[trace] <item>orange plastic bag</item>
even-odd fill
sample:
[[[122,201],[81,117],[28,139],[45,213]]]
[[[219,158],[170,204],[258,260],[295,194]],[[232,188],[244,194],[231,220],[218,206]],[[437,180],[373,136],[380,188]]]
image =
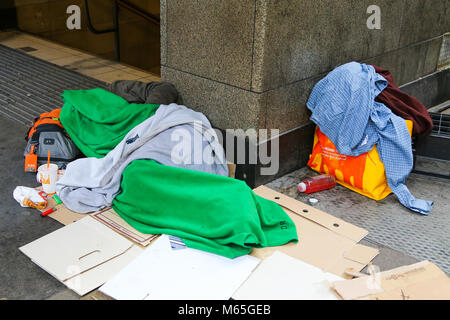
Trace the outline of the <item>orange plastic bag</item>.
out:
[[[382,200],[392,192],[388,185],[385,173],[385,169],[375,146],[368,152],[356,157],[344,155],[338,152],[335,146],[320,130],[318,126],[316,126],[313,149],[308,165],[314,170],[320,173],[333,175],[338,183],[352,190],[375,200]],[[412,133],[413,122],[409,120],[406,120],[409,132]]]

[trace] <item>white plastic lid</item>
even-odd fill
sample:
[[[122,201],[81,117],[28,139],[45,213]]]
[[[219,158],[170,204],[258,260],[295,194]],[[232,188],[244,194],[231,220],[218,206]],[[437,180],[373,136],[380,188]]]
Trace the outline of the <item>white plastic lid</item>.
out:
[[[298,184],[298,188],[300,192],[305,192],[306,190],[306,184],[302,182]]]

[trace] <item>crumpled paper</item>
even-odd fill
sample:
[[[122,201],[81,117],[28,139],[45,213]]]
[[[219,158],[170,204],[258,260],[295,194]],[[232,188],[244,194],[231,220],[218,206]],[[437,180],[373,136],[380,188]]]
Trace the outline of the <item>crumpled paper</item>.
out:
[[[17,186],[13,192],[13,196],[16,201],[23,207],[30,207],[38,209],[44,209],[47,205],[47,201],[45,197],[40,195],[40,191],[32,188],[21,186]]]

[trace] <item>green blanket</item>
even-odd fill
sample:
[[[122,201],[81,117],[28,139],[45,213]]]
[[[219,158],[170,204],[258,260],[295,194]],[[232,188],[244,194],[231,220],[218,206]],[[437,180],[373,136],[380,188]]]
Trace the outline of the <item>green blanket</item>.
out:
[[[244,182],[226,177],[190,170],[160,165],[155,160],[134,160],[123,172],[121,185],[122,191],[114,200],[113,206],[117,213],[138,231],[151,234],[167,234],[181,237],[189,247],[214,253],[232,258],[250,253],[252,247],[279,246],[298,239],[295,225],[282,208],[275,203],[257,196]],[[65,103],[61,112],[61,122],[74,142],[86,156],[102,158],[118,144],[129,131],[156,112],[158,105],[130,104],[122,98],[102,89],[65,91],[63,97]]]
[[[181,237],[187,246],[232,258],[250,253],[253,247],[279,246],[291,241],[298,242],[295,224],[279,205],[256,195],[243,181],[202,172],[160,165],[152,160],[134,160],[124,171],[121,185],[122,191],[114,200],[113,207],[120,216],[138,231],[148,234],[167,234]]]
[[[117,145],[125,136],[130,130],[154,114],[160,105],[154,104],[131,104],[119,96],[100,88],[86,90],[66,90],[62,96],[64,103],[60,116],[60,120],[63,126],[71,138],[80,150],[88,157],[94,157],[99,158],[103,157]]]

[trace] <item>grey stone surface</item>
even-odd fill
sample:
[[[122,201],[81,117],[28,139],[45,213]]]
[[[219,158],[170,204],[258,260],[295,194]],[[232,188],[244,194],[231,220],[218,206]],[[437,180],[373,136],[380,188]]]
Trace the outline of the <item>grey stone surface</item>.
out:
[[[336,66],[352,61],[357,61],[379,65],[390,70],[399,86],[432,73],[437,69],[443,34],[450,31],[450,0],[380,0],[375,3],[371,0],[320,0],[312,1],[268,0],[220,1],[194,0],[187,6],[181,2],[173,0],[163,0],[161,4],[162,31],[162,79],[174,83],[180,92],[186,106],[203,112],[217,128],[266,129],[278,129],[281,134],[288,134],[308,124],[310,115],[306,103],[314,85]],[[293,170],[308,160],[308,154],[304,149],[310,144],[310,140],[293,143],[287,138],[292,157],[284,157],[285,165],[282,170]],[[366,11],[371,4],[381,8],[381,30],[368,30],[367,20],[372,13]],[[300,139],[309,139],[309,131],[299,130],[294,136]],[[429,97],[435,88],[427,86],[423,93]]]
[[[405,4],[402,13],[402,25],[400,41],[400,46],[404,46],[412,43],[416,43],[422,41],[438,36],[450,31],[450,0],[404,0]]]
[[[335,67],[348,61],[368,59],[440,36],[450,30],[450,0],[381,0],[376,3],[381,9],[381,30],[369,30],[366,23],[369,16],[367,9],[374,2],[370,0],[333,1],[324,0],[312,1],[267,0],[225,1],[195,1],[186,6],[182,1],[165,0],[161,1],[162,36],[162,64],[180,70],[256,92],[262,92],[273,89],[329,71]]]
[[[381,0],[376,3],[381,9],[381,30],[368,30],[367,25],[367,8],[374,3],[370,0],[330,1],[326,0],[311,1],[267,0],[225,1],[193,1],[188,7],[179,1],[163,0],[161,4],[161,50],[164,80],[175,82],[188,106],[205,113],[215,125],[224,128],[277,128],[283,133],[308,122],[309,113],[306,107],[306,102],[315,83],[335,67],[353,60],[379,65],[390,70],[399,86],[436,71],[443,35],[450,27],[448,16],[450,8],[450,0]]]
[[[307,109],[306,104],[310,94],[314,86],[325,74],[322,74],[311,78],[303,80],[275,89],[269,90],[261,94],[265,113],[264,128],[270,128],[279,129],[281,133],[290,130],[308,122],[311,114],[311,112]]]
[[[439,57],[443,38],[439,37],[431,40],[425,41],[415,45],[410,46],[386,53],[374,58],[364,60],[361,62],[377,65],[389,70],[394,76],[394,80],[399,86],[434,72],[437,70],[437,64]]]
[[[383,0],[376,3],[381,9],[381,30],[368,30],[366,23],[369,16],[366,12],[367,8],[374,3],[370,0],[336,1],[292,1],[286,0],[280,1],[269,0],[265,1],[257,1],[254,71],[252,90],[260,92],[326,72],[341,64],[353,60],[360,60],[369,58],[441,35],[450,29],[448,20],[449,1],[413,0]]]
[[[260,93],[252,92],[200,77],[167,67],[163,67],[162,78],[174,83],[182,95],[184,104],[194,109],[205,113],[214,124],[221,128],[241,128],[245,130],[249,128],[257,128],[279,129],[281,134],[309,122],[310,112],[305,106],[314,85],[327,74],[326,72],[307,79],[296,82]],[[436,68],[441,46],[442,38],[438,38],[397,50],[360,62],[381,66],[391,71],[398,85],[404,84],[434,72]],[[229,109],[233,112],[223,112]],[[249,112],[258,112],[253,115]]]
[[[366,240],[362,240],[360,243],[367,246],[377,248],[379,251],[379,253],[371,262],[373,265],[379,267],[380,271],[385,271],[404,266],[413,264],[419,262],[419,260],[405,254],[400,251],[395,250],[389,247],[378,244],[378,243]],[[367,266],[361,271],[364,273],[369,273]]]
[[[17,249],[63,226],[51,218],[42,218],[37,210],[28,208],[23,208],[12,198],[12,192],[16,186],[28,186],[33,187],[37,186],[35,175],[24,172],[24,164],[23,151],[25,147],[25,141],[23,137],[27,129],[18,123],[0,116],[0,164],[0,175],[2,182],[0,189],[0,242],[0,298],[5,298],[9,300],[20,299],[45,299],[62,291],[67,288],[53,277],[35,264]]]
[[[323,73],[307,79],[298,81],[288,85],[274,89],[269,90],[262,93],[262,103],[264,104],[265,116],[265,128],[278,128],[281,132],[285,132],[305,123],[309,121],[310,113],[306,106],[307,101],[314,85],[324,77],[327,73]],[[399,86],[419,78],[436,71],[437,61],[439,56],[442,38],[432,39],[419,44],[396,50],[361,62],[381,66],[391,71],[397,84]]]
[[[449,32],[444,35],[444,37],[442,43],[438,65],[438,67],[443,69],[446,68],[450,67],[450,32]]]
[[[309,198],[314,197],[320,201],[315,207],[360,227],[367,229],[370,233],[364,239],[403,253],[417,260],[431,260],[445,272],[450,275],[450,235],[448,231],[450,227],[450,181],[416,174],[411,174],[407,180],[407,185],[412,194],[418,198],[434,201],[434,205],[430,214],[426,216],[415,213],[404,207],[400,204],[396,196],[392,194],[381,201],[372,200],[368,198],[339,185],[332,189],[308,195],[299,192],[296,185],[305,178],[318,174],[306,167],[266,184],[268,187],[295,198],[307,204]]]
[[[255,187],[272,181],[296,169],[304,167],[307,163],[313,146],[314,132],[315,125],[310,121],[306,124],[298,127],[288,132],[283,133],[275,139],[278,139],[279,149],[279,171],[274,175],[263,175],[259,168],[256,168],[257,177],[255,183]],[[270,150],[271,148],[269,142],[260,143],[259,147],[263,150]],[[271,163],[263,167],[267,167],[271,165]],[[272,139],[270,143],[274,143]]]
[[[450,163],[447,161],[443,160],[441,161],[418,156],[416,159],[415,167],[414,169],[418,171],[428,172],[435,173],[443,175],[450,177]]]
[[[161,65],[166,65],[167,63],[167,1],[165,0],[160,0],[160,47]]]
[[[80,300],[80,296],[73,291],[69,289],[65,289],[46,299],[47,300]]]
[[[167,67],[161,66],[162,78],[173,83],[179,92],[183,100],[183,104],[197,111],[204,113],[209,119],[213,126],[223,129],[228,129],[241,128],[245,130],[251,128],[259,128],[263,126],[261,117],[263,113],[260,94],[255,93],[232,86],[217,82]]]
[[[224,0],[190,1],[188,5],[183,1],[172,1],[165,1],[166,19],[165,27],[167,31],[165,39],[167,43],[166,56],[166,61],[164,65],[210,79],[246,89],[250,89],[252,64],[252,56],[254,21],[255,3],[250,0]]]
[[[450,99],[450,67],[449,69],[441,70],[417,80],[404,85],[401,88],[403,91],[415,97],[420,101],[428,108],[430,108],[440,104]]]
[[[229,129],[240,128],[244,130],[252,128],[259,129],[259,128],[278,129],[282,133],[306,123],[309,121],[310,113],[306,107],[306,102],[314,85],[323,75],[310,79],[300,81],[291,85],[261,93],[252,92],[200,77],[164,66],[161,68],[162,78],[173,83],[178,90],[185,105],[195,110],[205,113],[213,125],[222,129]]]

